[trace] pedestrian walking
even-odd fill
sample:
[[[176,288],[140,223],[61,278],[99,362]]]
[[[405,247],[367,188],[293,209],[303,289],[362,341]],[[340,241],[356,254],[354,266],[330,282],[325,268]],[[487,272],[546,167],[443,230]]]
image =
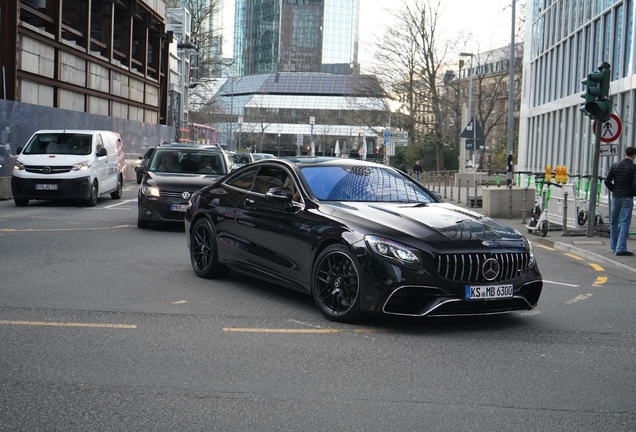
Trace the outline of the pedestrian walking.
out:
[[[632,216],[633,202],[633,198],[636,194],[636,165],[633,164],[636,157],[636,148],[632,146],[626,148],[624,159],[613,164],[607,174],[604,181],[607,188],[612,192],[612,196],[610,212],[610,248],[618,256],[632,256],[633,252],[627,251],[626,242],[629,232]]]
[[[420,182],[420,175],[422,171],[422,168],[420,164],[419,160],[417,160],[414,165],[412,170],[415,176],[416,181]]]

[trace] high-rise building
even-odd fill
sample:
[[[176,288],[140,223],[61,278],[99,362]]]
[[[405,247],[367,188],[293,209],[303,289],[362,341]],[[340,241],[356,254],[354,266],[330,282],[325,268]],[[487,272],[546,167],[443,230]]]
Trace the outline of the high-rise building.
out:
[[[234,72],[238,76],[277,72],[323,72],[343,74],[359,73],[358,54],[359,0],[237,0],[235,8],[234,48],[235,65]]]
[[[586,87],[580,82],[593,72],[597,72],[600,64],[607,61],[611,66],[610,93],[614,112],[622,119],[623,128],[621,136],[615,140],[617,144],[616,152],[607,158],[608,151],[600,157],[599,175],[604,176],[611,163],[622,158],[626,146],[633,145],[635,139],[633,121],[636,111],[636,64],[635,59],[634,4],[632,0],[535,0],[528,3],[524,57],[519,144],[518,171],[544,172],[546,165],[565,165],[569,175],[591,175],[593,170],[594,142],[593,122],[580,110],[585,102],[580,96],[585,94]]]

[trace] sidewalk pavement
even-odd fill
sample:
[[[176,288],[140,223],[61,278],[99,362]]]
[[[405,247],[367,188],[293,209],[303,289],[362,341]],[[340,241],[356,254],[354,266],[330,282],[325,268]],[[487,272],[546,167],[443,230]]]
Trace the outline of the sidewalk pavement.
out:
[[[603,237],[596,235],[593,237],[586,237],[586,226],[579,231],[583,235],[569,236],[562,236],[562,231],[548,231],[546,237],[543,237],[539,230],[534,233],[529,233],[525,223],[522,223],[521,217],[514,217],[512,218],[493,218],[504,224],[517,229],[536,245],[542,245],[575,255],[599,264],[613,265],[636,274],[636,235],[628,236],[627,245],[627,250],[635,253],[635,256],[617,256],[610,250],[609,243],[609,237]],[[445,200],[452,204],[483,214],[482,208],[476,207],[470,207],[463,203],[458,204],[455,200]],[[636,231],[633,227],[636,220],[634,216],[632,227],[629,232]]]

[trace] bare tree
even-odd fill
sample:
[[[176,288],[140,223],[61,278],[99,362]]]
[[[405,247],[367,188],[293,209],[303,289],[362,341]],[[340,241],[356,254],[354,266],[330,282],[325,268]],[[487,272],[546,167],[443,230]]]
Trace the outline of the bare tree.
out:
[[[456,44],[441,39],[438,25],[441,12],[441,2],[434,0],[402,0],[401,8],[394,15],[397,24],[386,30],[386,35],[377,45],[377,57],[383,59],[383,63],[392,66],[375,71],[389,87],[393,101],[399,105],[393,116],[392,126],[408,130],[412,143],[421,143],[425,137],[435,151],[435,162],[437,170],[444,170],[444,147],[448,140],[446,136],[447,128],[444,109],[449,102],[440,91],[443,81],[443,73],[446,66],[446,57],[451,47]]]

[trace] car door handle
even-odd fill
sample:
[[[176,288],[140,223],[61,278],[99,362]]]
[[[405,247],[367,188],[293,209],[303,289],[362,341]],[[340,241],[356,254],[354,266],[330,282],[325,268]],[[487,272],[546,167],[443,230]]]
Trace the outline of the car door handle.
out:
[[[243,203],[247,205],[254,204],[255,201],[254,200],[250,198],[246,198]]]

